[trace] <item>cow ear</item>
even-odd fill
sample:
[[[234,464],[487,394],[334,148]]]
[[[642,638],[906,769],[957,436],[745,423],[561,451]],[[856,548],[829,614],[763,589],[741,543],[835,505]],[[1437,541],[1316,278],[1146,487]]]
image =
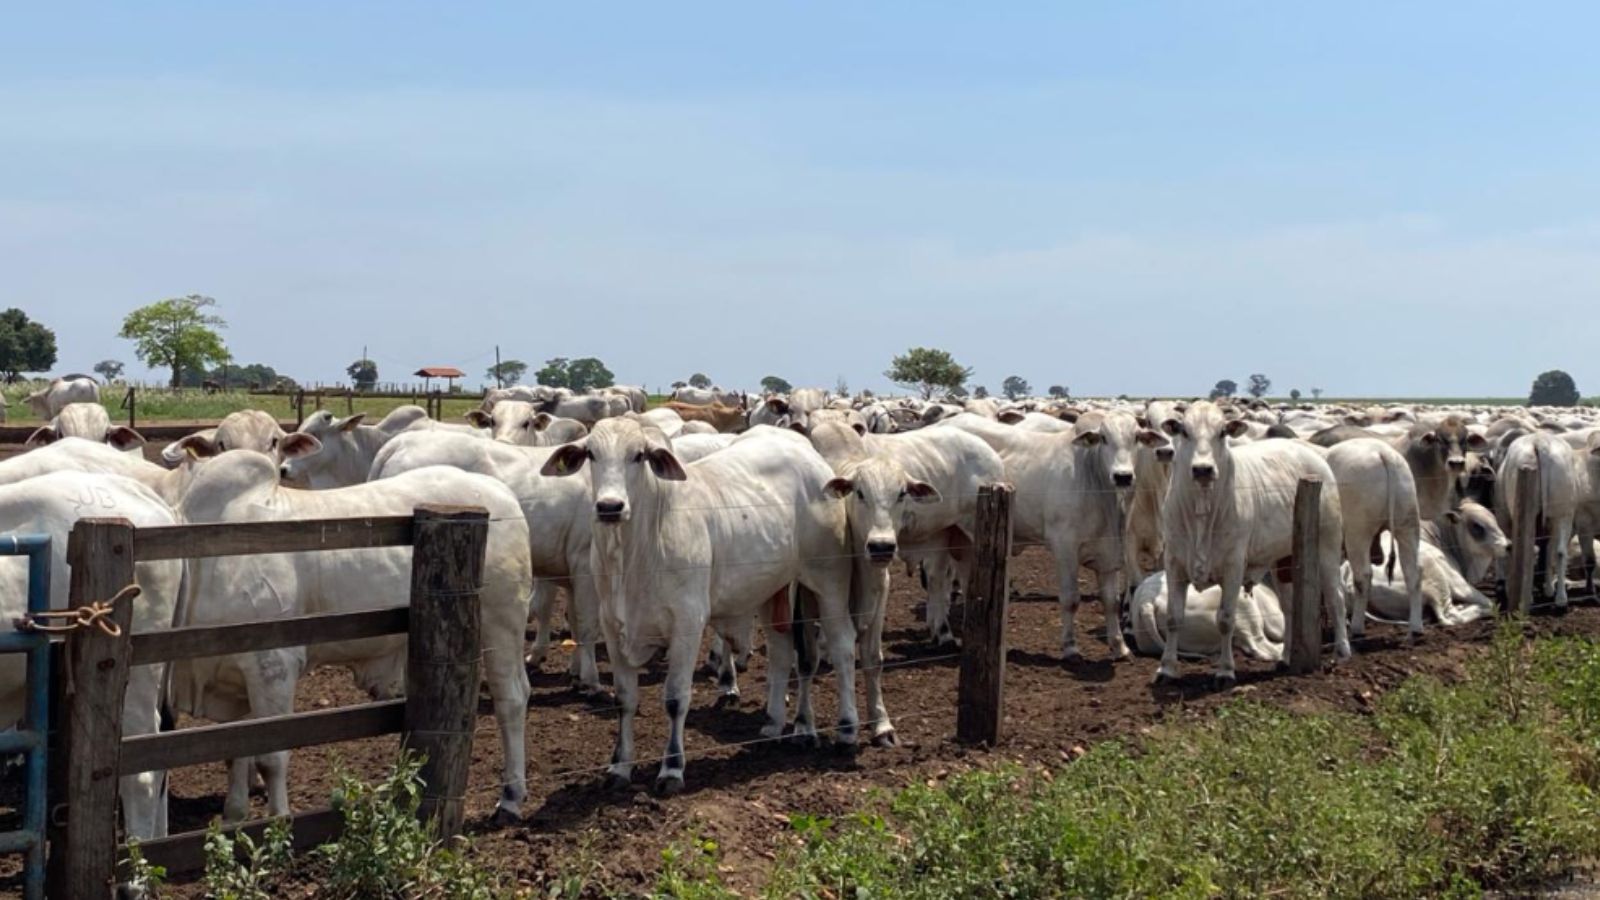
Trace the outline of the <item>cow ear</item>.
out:
[[[833,477],[824,486],[824,491],[836,499],[843,499],[849,496],[854,490],[854,484],[849,478],[841,477]]]
[[[1076,423],[1081,416],[1081,411],[1073,409],[1065,409],[1057,412],[1057,418],[1069,423]]]
[[[800,435],[809,437],[808,429],[801,422],[790,420],[784,427]]]
[[[33,447],[45,446],[53,443],[60,438],[53,426],[44,426],[35,430],[29,437],[25,443],[26,446]]]
[[[280,444],[280,452],[284,459],[300,458],[312,455],[322,450],[322,443],[314,436],[300,432],[295,432],[286,436]],[[206,440],[209,452],[195,454],[202,457],[216,454],[216,446]]]
[[[1100,445],[1103,441],[1102,435],[1097,431],[1087,431],[1076,436],[1073,441],[1074,444],[1081,447],[1094,447]]]
[[[482,410],[475,409],[469,411],[465,414],[465,418],[468,423],[477,428],[492,428],[493,424],[493,420],[491,415]]]
[[[1158,447],[1170,443],[1164,435],[1145,426],[1137,435],[1137,439],[1140,444],[1147,447]]]
[[[1459,511],[1455,510],[1450,510],[1443,514],[1443,518],[1451,525],[1458,525],[1462,521],[1462,517]]]
[[[906,491],[908,496],[918,503],[936,503],[941,501],[942,497],[936,488],[924,482],[912,480],[907,482]]]
[[[1009,425],[1015,425],[1025,420],[1025,414],[1019,410],[1013,409],[1008,409],[1000,411],[996,416],[997,421]]]
[[[869,432],[865,424],[861,422],[853,422],[851,426],[857,433],[859,435],[864,437]]]
[[[535,430],[544,430],[550,426],[556,419],[549,414],[541,412],[537,414],[530,420]]]
[[[1184,426],[1180,419],[1173,418],[1169,418],[1161,423],[1161,430],[1171,437],[1178,437],[1184,435]]]
[[[789,405],[787,401],[782,398],[774,396],[766,399],[765,403],[768,409],[777,414],[785,414],[789,412]]]
[[[1489,446],[1488,442],[1483,436],[1476,433],[1469,433],[1465,443],[1466,449],[1476,452],[1481,452],[1487,450]]]
[[[1235,438],[1242,436],[1247,433],[1249,429],[1248,422],[1243,419],[1234,419],[1225,424],[1222,431],[1225,436]]]
[[[1149,419],[1146,415],[1139,415],[1135,417],[1136,422],[1141,429],[1150,429],[1153,427]]]
[[[108,430],[106,438],[106,443],[116,449],[125,451],[140,447],[146,443],[146,439],[138,432],[132,428],[118,425]]]
[[[579,442],[560,446],[552,454],[541,469],[541,474],[547,477],[555,477],[572,475],[579,471],[590,457],[585,443]]]
[[[1438,439],[1434,432],[1430,431],[1423,434],[1419,440],[1422,445],[1431,447],[1438,443]]]
[[[670,481],[687,481],[686,473],[680,462],[672,452],[668,449],[656,447],[649,450],[649,459],[652,471],[660,479]]]
[[[365,417],[365,413],[357,413],[336,422],[337,429],[342,432],[349,432],[353,430],[362,423]]]

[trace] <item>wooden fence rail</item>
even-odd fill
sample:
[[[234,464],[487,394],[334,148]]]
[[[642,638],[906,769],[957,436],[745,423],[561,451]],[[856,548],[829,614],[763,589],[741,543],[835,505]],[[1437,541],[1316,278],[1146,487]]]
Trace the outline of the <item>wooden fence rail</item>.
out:
[[[124,519],[83,519],[73,529],[68,549],[73,607],[106,601],[133,581],[136,561],[413,545],[412,593],[408,605],[350,613],[301,616],[267,623],[191,627],[128,636],[132,606],[118,602],[111,616],[124,635],[116,638],[96,628],[80,628],[66,636],[63,677],[73,688],[63,703],[64,768],[57,781],[48,896],[104,899],[114,889],[117,864],[128,852],[115,841],[118,776],[397,733],[406,745],[425,754],[422,817],[437,820],[443,836],[460,832],[479,681],[479,601],[488,533],[488,513],[480,508],[421,506],[411,516],[136,529]],[[130,666],[402,633],[409,635],[405,699],[241,721],[124,738],[121,710]],[[205,832],[191,832],[141,843],[144,858],[175,873],[203,866]],[[293,848],[303,851],[337,837],[341,818],[329,808],[291,816]],[[255,820],[224,830],[259,834],[267,823]]]

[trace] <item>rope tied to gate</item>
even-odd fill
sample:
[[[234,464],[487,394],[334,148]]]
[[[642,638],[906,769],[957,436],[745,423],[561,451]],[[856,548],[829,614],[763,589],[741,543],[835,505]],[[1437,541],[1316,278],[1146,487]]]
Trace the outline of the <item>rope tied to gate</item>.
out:
[[[14,623],[18,630],[52,633],[68,633],[82,628],[97,627],[108,636],[115,638],[123,636],[122,628],[110,619],[118,603],[135,598],[141,594],[141,588],[136,584],[128,584],[106,601],[96,601],[71,610],[50,610],[28,613],[16,619]],[[63,624],[46,624],[53,620]]]

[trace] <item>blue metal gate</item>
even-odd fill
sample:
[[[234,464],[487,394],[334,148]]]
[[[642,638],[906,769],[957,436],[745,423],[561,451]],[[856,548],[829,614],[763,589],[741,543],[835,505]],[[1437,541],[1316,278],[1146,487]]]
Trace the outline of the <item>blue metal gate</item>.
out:
[[[0,754],[24,753],[26,757],[26,783],[22,830],[0,833],[0,853],[26,853],[25,894],[26,900],[42,900],[44,894],[47,749],[49,722],[49,635],[39,632],[17,631],[0,635],[0,652],[26,653],[26,713],[21,727],[8,734],[0,734]],[[27,555],[29,563],[27,608],[31,614],[49,610],[51,539],[49,535],[0,535],[0,556]]]

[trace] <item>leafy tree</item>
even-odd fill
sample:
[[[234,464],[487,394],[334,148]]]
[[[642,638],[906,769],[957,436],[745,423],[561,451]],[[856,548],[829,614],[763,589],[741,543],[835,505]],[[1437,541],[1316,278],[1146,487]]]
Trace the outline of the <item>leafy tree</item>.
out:
[[[1315,400],[1321,401],[1320,400],[1323,394],[1323,390],[1319,387],[1314,387],[1311,392]]]
[[[968,392],[964,385],[957,385],[947,390],[945,395],[947,399],[958,400],[965,400],[968,396]]]
[[[378,379],[378,367],[374,361],[363,358],[355,361],[348,366],[346,370],[356,389],[363,391],[371,390],[376,384]]]
[[[182,380],[183,387],[196,388],[201,387],[206,380],[229,387],[248,386],[259,385],[263,388],[275,388],[280,380],[280,376],[273,367],[263,364],[232,365],[227,364],[207,370],[185,370]]]
[[[231,358],[217,329],[227,326],[220,316],[205,311],[217,305],[213,298],[199,294],[159,301],[133,311],[124,320],[118,337],[135,341],[135,355],[149,367],[171,368],[171,386],[180,387],[185,369],[202,369],[208,364],[221,364]]]
[[[923,400],[931,399],[936,390],[941,389],[951,392],[960,387],[971,377],[973,370],[962,366],[947,351],[931,348],[913,347],[904,354],[892,357],[890,369],[885,372],[885,377],[897,384],[918,390]]]
[[[566,358],[558,358],[547,360],[544,367],[535,373],[535,379],[537,384],[550,387],[564,388],[569,387],[569,367],[570,361]]]
[[[986,386],[978,385],[973,390],[972,397],[976,399],[985,399],[991,396]]]
[[[670,384],[673,391],[679,390],[688,386],[687,382],[681,381],[675,381]]]
[[[1253,397],[1258,399],[1264,396],[1270,390],[1271,382],[1269,378],[1263,374],[1252,374],[1249,379],[1248,393]]]
[[[112,359],[105,359],[93,365],[93,371],[100,376],[107,382],[115,381],[121,374],[126,366],[123,362]]]
[[[1048,388],[1048,395],[1053,398],[1060,399],[1066,399],[1069,395],[1069,387],[1062,385],[1053,385]]]
[[[1563,370],[1550,370],[1541,374],[1534,380],[1529,399],[1529,406],[1576,406],[1579,402],[1580,395],[1573,378]]]
[[[0,313],[0,370],[8,383],[16,381],[22,372],[46,372],[55,365],[57,358],[56,338],[52,330],[32,320],[20,309],[12,308]]]
[[[1289,395],[1292,402],[1298,402],[1302,396],[1301,391],[1297,388],[1291,390]]]
[[[568,379],[567,388],[581,392],[611,386],[615,383],[614,374],[598,358],[578,358],[569,364],[567,370]]]
[[[785,394],[792,391],[792,385],[784,379],[777,376],[770,375],[763,378],[760,383],[763,390],[768,393]]]
[[[487,369],[486,378],[510,386],[518,384],[528,368],[527,364],[519,360],[510,359],[491,366]]]
[[[1237,383],[1229,379],[1224,379],[1218,381],[1210,393],[1210,398],[1214,400],[1220,397],[1231,397],[1235,395],[1238,389]]]
[[[688,385],[703,389],[712,387],[712,382],[710,378],[703,373],[696,373],[691,375],[688,381]]]
[[[836,377],[835,393],[840,397],[848,397],[850,394],[848,382],[842,374]]]
[[[1024,379],[1019,376],[1014,375],[1006,378],[1002,384],[1002,390],[1008,399],[1014,400],[1031,394],[1032,390],[1031,385]]]

